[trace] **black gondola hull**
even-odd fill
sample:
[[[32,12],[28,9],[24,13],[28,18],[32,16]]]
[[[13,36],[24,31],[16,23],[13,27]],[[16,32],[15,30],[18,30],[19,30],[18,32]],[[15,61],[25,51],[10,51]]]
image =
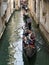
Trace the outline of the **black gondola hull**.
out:
[[[28,58],[32,58],[36,53],[36,47],[35,44],[33,48],[33,45],[25,45],[23,42],[23,53],[25,53]]]

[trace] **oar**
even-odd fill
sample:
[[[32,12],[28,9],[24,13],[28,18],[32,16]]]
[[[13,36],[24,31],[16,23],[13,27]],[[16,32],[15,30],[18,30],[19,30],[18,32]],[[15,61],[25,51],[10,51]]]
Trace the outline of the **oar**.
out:
[[[15,30],[15,32],[20,29],[22,28],[24,30],[24,28],[23,27],[26,25],[22,25],[24,26],[19,27]]]
[[[17,28],[14,32],[15,32],[23,27],[22,25],[21,27]]]
[[[40,44],[42,47],[43,45],[35,38],[35,41],[39,43],[37,44]]]
[[[36,40],[38,44],[44,48],[46,48],[44,44],[41,44],[36,38],[35,42]]]

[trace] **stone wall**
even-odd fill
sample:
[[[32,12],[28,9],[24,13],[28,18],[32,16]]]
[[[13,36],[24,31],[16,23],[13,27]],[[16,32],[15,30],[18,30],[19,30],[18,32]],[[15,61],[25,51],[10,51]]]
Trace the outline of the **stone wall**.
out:
[[[8,4],[6,14],[7,18],[6,16],[6,22],[8,22],[9,18],[10,18],[12,13],[13,13],[14,10],[13,5],[13,0],[8,0],[7,6]]]
[[[32,15],[35,20],[35,16],[34,7],[34,1],[32,0],[28,0],[28,5],[30,12]]]
[[[47,38],[45,39],[47,41],[49,42],[49,32],[47,32],[47,31],[42,24],[40,24],[40,30],[41,30],[43,36],[44,35],[45,38]],[[47,39],[47,40],[46,39]]]
[[[0,5],[0,40],[1,38],[6,26],[5,25],[5,14],[4,14],[6,9],[5,5],[7,5],[1,0]],[[5,6],[5,10],[4,8]],[[4,6],[3,7],[3,5],[4,5]]]
[[[1,0],[0,11],[0,40],[1,38],[3,33],[6,27],[6,25],[4,24],[8,23],[9,20],[14,10],[13,7],[13,0],[8,0],[5,2],[2,0]]]
[[[20,8],[20,0],[15,0],[15,7],[18,11]]]
[[[30,12],[32,16],[36,22],[36,24],[39,24],[40,29],[43,33],[44,35],[47,39],[49,42],[49,1],[47,0],[28,0],[28,6],[30,10]]]
[[[41,1],[40,4],[40,22],[39,26],[41,30],[44,34],[44,35],[47,39],[49,42],[49,2],[48,1],[44,2],[46,1]]]

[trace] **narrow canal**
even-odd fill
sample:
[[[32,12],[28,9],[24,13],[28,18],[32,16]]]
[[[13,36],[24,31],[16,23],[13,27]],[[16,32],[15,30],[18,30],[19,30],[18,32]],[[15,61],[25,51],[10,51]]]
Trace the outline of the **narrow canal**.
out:
[[[17,12],[16,11],[10,20],[5,31],[3,36],[1,40],[0,41],[0,65],[49,65],[49,55],[44,46],[45,41],[43,39],[41,35],[41,34],[35,26],[33,21],[32,26],[32,27],[34,34],[35,32],[36,38],[36,43],[37,49],[37,53],[35,57],[32,57],[34,58],[30,60],[32,61],[28,61],[27,57],[26,56],[22,54],[22,36],[23,32],[22,27],[24,24],[23,19],[22,12],[18,11]]]

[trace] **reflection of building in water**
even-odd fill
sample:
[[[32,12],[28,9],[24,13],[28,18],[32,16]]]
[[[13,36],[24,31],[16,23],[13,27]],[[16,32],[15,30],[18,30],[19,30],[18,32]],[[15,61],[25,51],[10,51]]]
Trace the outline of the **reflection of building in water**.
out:
[[[39,23],[39,26],[44,35],[47,39],[49,42],[49,0],[28,0],[28,6],[30,10],[32,16],[36,22],[38,25]]]

